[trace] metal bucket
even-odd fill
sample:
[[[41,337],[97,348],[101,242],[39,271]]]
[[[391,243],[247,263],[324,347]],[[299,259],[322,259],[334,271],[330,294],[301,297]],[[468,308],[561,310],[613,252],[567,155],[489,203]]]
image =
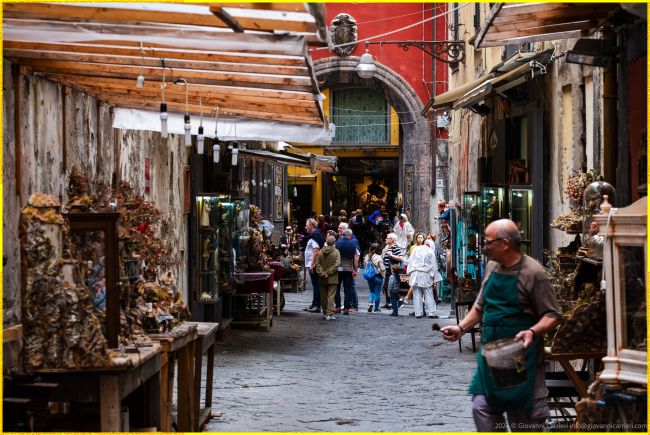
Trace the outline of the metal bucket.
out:
[[[516,340],[513,338],[508,338],[493,341],[482,346],[481,351],[491,372],[494,383],[496,388],[510,388],[525,382],[527,378],[523,340]]]

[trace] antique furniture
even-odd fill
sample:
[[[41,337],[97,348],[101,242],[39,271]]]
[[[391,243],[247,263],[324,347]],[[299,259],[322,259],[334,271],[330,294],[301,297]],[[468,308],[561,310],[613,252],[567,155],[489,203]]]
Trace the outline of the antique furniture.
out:
[[[647,197],[643,197],[628,207],[616,209],[601,206],[601,213],[593,217],[599,227],[599,234],[606,237],[603,261],[605,270],[607,313],[607,356],[603,358],[604,369],[600,377],[601,381],[612,383],[628,382],[647,385],[647,296],[646,288],[647,264]]]
[[[96,275],[98,283],[105,279],[105,299],[106,321],[106,337],[109,348],[117,348],[120,323],[120,294],[118,286],[119,270],[118,224],[121,214],[117,212],[108,212],[106,213],[68,213],[64,215],[69,224],[72,244],[71,248],[74,259],[92,264],[88,271],[90,275]]]
[[[256,325],[263,326],[268,332],[272,326],[273,310],[272,304],[273,294],[273,273],[269,272],[249,272],[247,273],[238,273],[234,274],[235,289],[233,309],[233,325],[237,324],[244,325]]]
[[[162,349],[161,386],[162,422],[162,430],[170,433],[172,426],[172,403],[175,367],[175,362],[178,361],[177,400],[177,431],[189,432],[194,430],[194,419],[193,400],[194,396],[192,388],[194,381],[194,367],[193,363],[195,343],[197,336],[197,326],[185,323],[166,333],[149,335],[152,339],[158,342]]]
[[[215,354],[216,336],[219,327],[219,323],[197,322],[187,322],[189,324],[197,327],[197,337],[195,346],[194,363],[193,406],[193,420],[194,426],[192,431],[197,432],[201,431],[201,428],[211,416],[213,385],[214,359]],[[204,400],[204,408],[200,407],[202,377],[203,359],[203,355],[207,356],[206,376]]]

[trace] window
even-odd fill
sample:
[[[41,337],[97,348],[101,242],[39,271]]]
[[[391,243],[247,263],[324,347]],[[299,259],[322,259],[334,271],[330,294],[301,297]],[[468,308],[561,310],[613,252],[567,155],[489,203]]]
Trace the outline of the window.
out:
[[[384,96],[370,89],[362,88],[343,88],[332,91],[332,99],[331,118],[336,126],[335,133],[332,143],[340,145],[347,144],[390,144],[390,111],[389,106]]]

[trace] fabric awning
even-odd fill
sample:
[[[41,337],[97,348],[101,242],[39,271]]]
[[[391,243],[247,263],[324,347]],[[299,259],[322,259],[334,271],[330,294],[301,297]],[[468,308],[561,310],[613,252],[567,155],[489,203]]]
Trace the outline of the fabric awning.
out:
[[[482,85],[491,78],[495,76],[494,74],[489,74],[487,75],[454,89],[433,97],[425,107],[421,114],[422,116],[431,108],[434,112],[451,109],[455,102],[465,94]]]
[[[478,48],[543,41],[576,38],[589,35],[599,28],[611,14],[620,8],[619,3],[498,3],[493,6],[478,32],[474,45]]]
[[[540,52],[518,53],[504,62],[498,64],[485,76],[452,90],[432,98],[433,103],[428,105],[435,112],[453,109],[454,110],[468,107],[484,99],[493,92],[503,92],[526,81],[534,74],[545,74],[545,65],[552,60],[554,48]]]
[[[296,124],[266,120],[243,118],[236,118],[220,116],[218,120],[218,128],[217,135],[220,140],[227,141],[241,140],[246,141],[292,141],[316,145],[330,145],[332,137],[327,127],[314,125]],[[114,113],[113,128],[129,130],[139,130],[160,132],[161,126],[159,113],[148,111],[117,108]],[[169,133],[183,135],[184,131],[184,116],[179,114],[169,114],[168,125]],[[202,121],[205,137],[215,138],[215,117],[206,117]],[[198,128],[201,122],[200,117],[192,116],[190,122],[192,135],[198,134]]]
[[[336,172],[336,157],[322,156],[311,154],[307,156],[292,156],[285,153],[279,153],[266,150],[252,149],[243,149],[239,148],[238,153],[241,158],[245,158],[253,160],[264,161],[282,165],[289,166],[308,168],[314,171],[328,172],[329,173]]]

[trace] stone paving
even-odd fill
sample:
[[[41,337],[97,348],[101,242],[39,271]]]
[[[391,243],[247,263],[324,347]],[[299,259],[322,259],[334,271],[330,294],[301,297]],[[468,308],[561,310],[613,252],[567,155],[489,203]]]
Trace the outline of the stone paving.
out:
[[[469,336],[463,339],[463,353],[459,352],[458,344],[445,342],[439,333],[431,330],[434,320],[442,326],[455,323],[455,318],[417,319],[408,316],[414,307],[410,304],[402,308],[398,318],[388,316],[388,309],[378,313],[367,313],[368,287],[365,280],[359,276],[357,280],[360,310],[347,316],[339,314],[334,321],[325,321],[322,315],[303,311],[311,300],[311,285],[306,292],[285,294],[286,306],[280,318],[275,316],[271,332],[260,329],[233,329],[226,339],[217,343],[212,412],[222,415],[209,421],[204,430],[212,432],[229,431],[418,431],[430,432],[451,431],[476,431],[471,416],[471,402],[467,390],[476,363]],[[438,306],[438,315],[449,316],[449,303]]]

